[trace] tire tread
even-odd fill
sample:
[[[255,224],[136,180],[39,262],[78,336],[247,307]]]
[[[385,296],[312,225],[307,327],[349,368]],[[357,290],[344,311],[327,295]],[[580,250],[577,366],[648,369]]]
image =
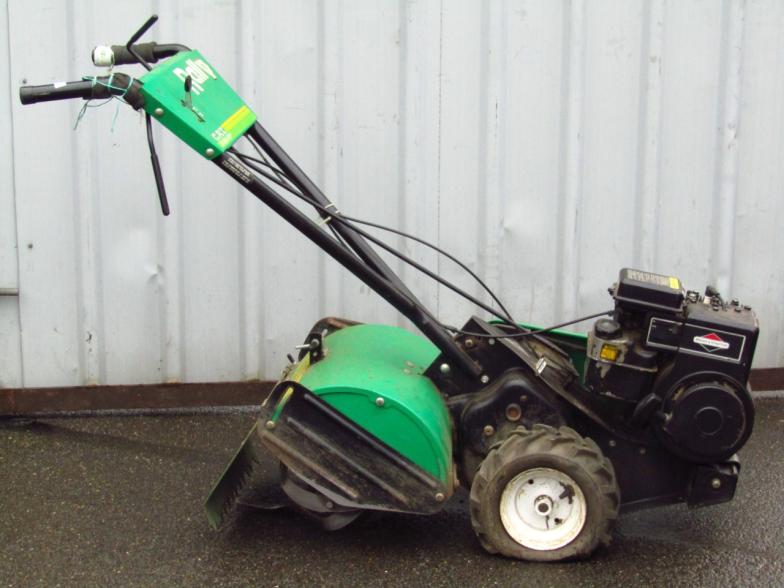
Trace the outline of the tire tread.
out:
[[[611,543],[613,527],[618,516],[620,501],[620,493],[612,464],[593,440],[583,437],[573,429],[565,426],[557,428],[542,424],[536,424],[531,429],[517,428],[502,442],[495,445],[482,463],[476,474],[471,488],[469,504],[472,526],[480,544],[489,553],[499,553],[506,556],[524,559],[566,559],[586,557],[599,545],[606,546]],[[517,544],[509,545],[510,537],[503,541],[493,535],[497,531],[506,535],[505,529],[492,529],[488,519],[488,511],[484,503],[493,480],[502,473],[506,464],[519,456],[541,454],[555,456],[569,460],[590,475],[599,489],[602,513],[591,538],[583,549],[568,549],[572,544],[563,547],[564,554],[562,558],[552,558],[553,552],[535,552]],[[521,552],[529,556],[521,556]]]

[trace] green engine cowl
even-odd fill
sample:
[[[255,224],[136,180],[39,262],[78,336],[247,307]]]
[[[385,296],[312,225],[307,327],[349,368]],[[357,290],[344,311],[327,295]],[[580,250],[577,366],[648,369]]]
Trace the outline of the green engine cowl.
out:
[[[382,325],[361,324],[340,329],[327,336],[323,342],[323,358],[305,369],[299,382],[330,405],[402,455],[449,486],[452,468],[452,440],[449,414],[440,394],[431,381],[422,374],[438,354],[438,349],[428,341],[400,328]]]

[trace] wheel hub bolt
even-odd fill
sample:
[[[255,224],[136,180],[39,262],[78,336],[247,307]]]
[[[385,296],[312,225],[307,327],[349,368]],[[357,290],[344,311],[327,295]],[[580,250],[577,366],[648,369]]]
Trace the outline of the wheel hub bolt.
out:
[[[545,495],[541,495],[536,498],[534,502],[534,506],[537,513],[542,516],[548,516],[552,512],[553,506],[553,502],[550,497]]]

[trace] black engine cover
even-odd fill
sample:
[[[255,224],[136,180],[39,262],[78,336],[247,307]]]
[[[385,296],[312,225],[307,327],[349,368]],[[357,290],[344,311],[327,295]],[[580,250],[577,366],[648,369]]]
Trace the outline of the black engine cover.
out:
[[[753,429],[754,409],[747,384],[759,330],[757,319],[752,309],[736,300],[726,302],[713,287],[708,287],[703,296],[694,291],[684,292],[680,279],[626,268],[621,271],[619,280],[611,291],[616,303],[613,320],[601,319],[589,337],[588,358],[585,381],[588,387],[604,397],[619,401],[620,410],[632,415],[628,421],[633,428],[650,428],[669,451],[691,462],[712,463],[726,460],[742,447]]]
[[[694,297],[688,297],[682,313],[667,316],[657,313],[649,319],[646,340],[647,347],[673,353],[654,385],[654,392],[663,400],[661,412],[663,423],[657,432],[663,444],[676,454],[692,461],[705,463],[727,459],[743,446],[752,431],[754,415],[753,403],[746,385],[758,336],[757,320],[751,309],[736,302],[728,304],[717,297]]]
[[[660,414],[664,418],[661,427],[655,430],[662,443],[672,452],[694,462],[707,463],[727,459],[745,444],[752,429],[754,414],[753,404],[746,388],[718,373],[697,373],[675,386],[664,400]]]

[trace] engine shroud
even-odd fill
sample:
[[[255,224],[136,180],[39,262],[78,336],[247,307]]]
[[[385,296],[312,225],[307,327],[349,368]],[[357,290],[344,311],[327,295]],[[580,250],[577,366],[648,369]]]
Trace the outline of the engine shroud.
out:
[[[700,463],[712,463],[728,459],[747,441],[753,425],[754,410],[747,383],[759,331],[757,319],[752,309],[736,300],[727,302],[710,286],[703,296],[694,291],[685,291],[677,278],[628,269],[621,270],[618,283],[611,289],[616,305],[612,320],[600,319],[589,337],[585,382],[594,392],[624,403],[635,426],[649,426],[667,449],[689,461]]]

